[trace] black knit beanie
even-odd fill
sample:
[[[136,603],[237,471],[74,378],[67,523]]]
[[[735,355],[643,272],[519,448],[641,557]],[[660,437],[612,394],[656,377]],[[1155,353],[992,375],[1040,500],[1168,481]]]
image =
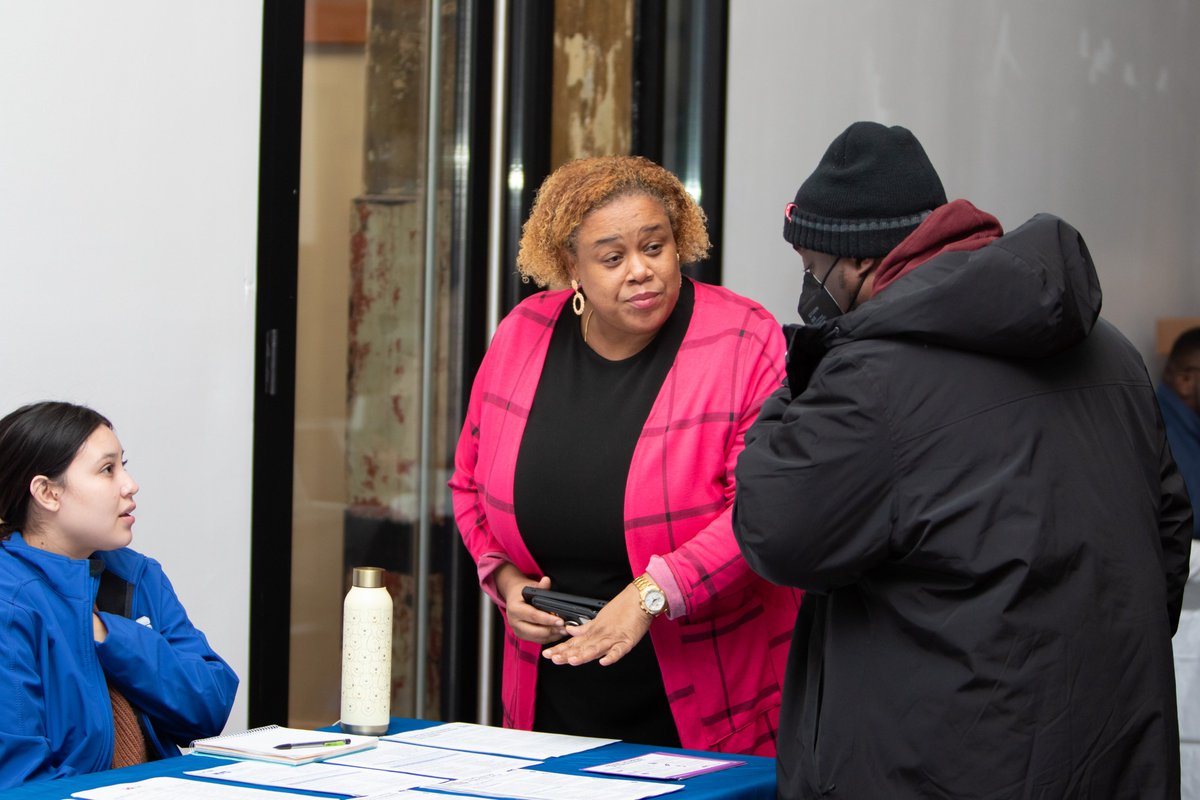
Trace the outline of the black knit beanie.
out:
[[[920,143],[907,128],[860,121],[852,124],[832,142],[814,172],[803,183],[785,213],[784,238],[795,247],[851,258],[883,257],[912,232],[933,209],[947,202],[943,186]]]

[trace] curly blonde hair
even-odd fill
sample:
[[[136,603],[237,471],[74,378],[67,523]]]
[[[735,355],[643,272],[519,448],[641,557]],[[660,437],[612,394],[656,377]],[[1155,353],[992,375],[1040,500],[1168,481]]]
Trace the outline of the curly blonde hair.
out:
[[[576,159],[561,166],[545,179],[537,193],[531,213],[524,226],[517,261],[518,269],[525,280],[533,279],[538,286],[566,286],[569,282],[567,254],[574,251],[576,232],[587,215],[617,198],[640,192],[661,201],[669,219],[681,263],[690,263],[707,257],[710,246],[705,214],[674,174],[644,157],[619,155]]]

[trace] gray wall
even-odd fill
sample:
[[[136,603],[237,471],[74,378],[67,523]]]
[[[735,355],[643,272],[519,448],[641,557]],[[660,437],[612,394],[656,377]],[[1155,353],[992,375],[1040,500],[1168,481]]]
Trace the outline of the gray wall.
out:
[[[908,126],[924,144],[951,198],[965,197],[1012,228],[1042,210],[1064,217],[1081,231],[1097,263],[1104,292],[1104,316],[1124,331],[1157,371],[1153,350],[1156,317],[1200,315],[1200,47],[1200,6],[1188,0],[1167,0],[1136,4],[1111,0],[978,0],[966,4],[952,0],[846,0],[835,4],[808,0],[732,0],[724,247],[725,285],[761,301],[783,322],[795,321],[800,283],[799,259],[781,238],[783,208],[837,134],[856,119]]]
[[[248,655],[249,524],[255,300],[258,131],[262,4],[233,0],[181,3],[153,0],[5,2],[0,10],[0,415],[35,399],[64,399],[91,405],[112,419],[140,488],[133,546],[160,559],[195,623],[244,680]],[[229,725],[245,727],[244,683]]]

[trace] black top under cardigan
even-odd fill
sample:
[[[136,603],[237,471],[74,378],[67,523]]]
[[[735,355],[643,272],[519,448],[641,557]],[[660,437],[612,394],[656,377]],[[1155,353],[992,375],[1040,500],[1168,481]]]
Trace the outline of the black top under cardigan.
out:
[[[583,340],[578,317],[564,309],[556,323],[516,463],[514,501],[517,524],[531,554],[559,591],[611,600],[632,580],[624,533],[624,501],[629,467],[640,433],[686,332],[694,304],[694,288],[684,280],[677,305],[657,336],[639,354],[614,362],[597,355]],[[614,738],[660,746],[680,746],[650,637],[646,635],[630,653],[614,664],[557,665],[545,658],[539,661],[534,728],[543,731]]]

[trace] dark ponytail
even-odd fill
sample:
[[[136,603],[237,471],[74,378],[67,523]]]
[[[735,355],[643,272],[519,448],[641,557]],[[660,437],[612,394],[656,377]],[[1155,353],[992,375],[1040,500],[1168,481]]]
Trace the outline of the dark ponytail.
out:
[[[25,525],[30,499],[29,486],[35,476],[43,475],[53,480],[60,479],[91,434],[100,426],[113,427],[107,418],[87,407],[61,402],[42,402],[21,407],[0,420],[0,538],[5,538]]]

